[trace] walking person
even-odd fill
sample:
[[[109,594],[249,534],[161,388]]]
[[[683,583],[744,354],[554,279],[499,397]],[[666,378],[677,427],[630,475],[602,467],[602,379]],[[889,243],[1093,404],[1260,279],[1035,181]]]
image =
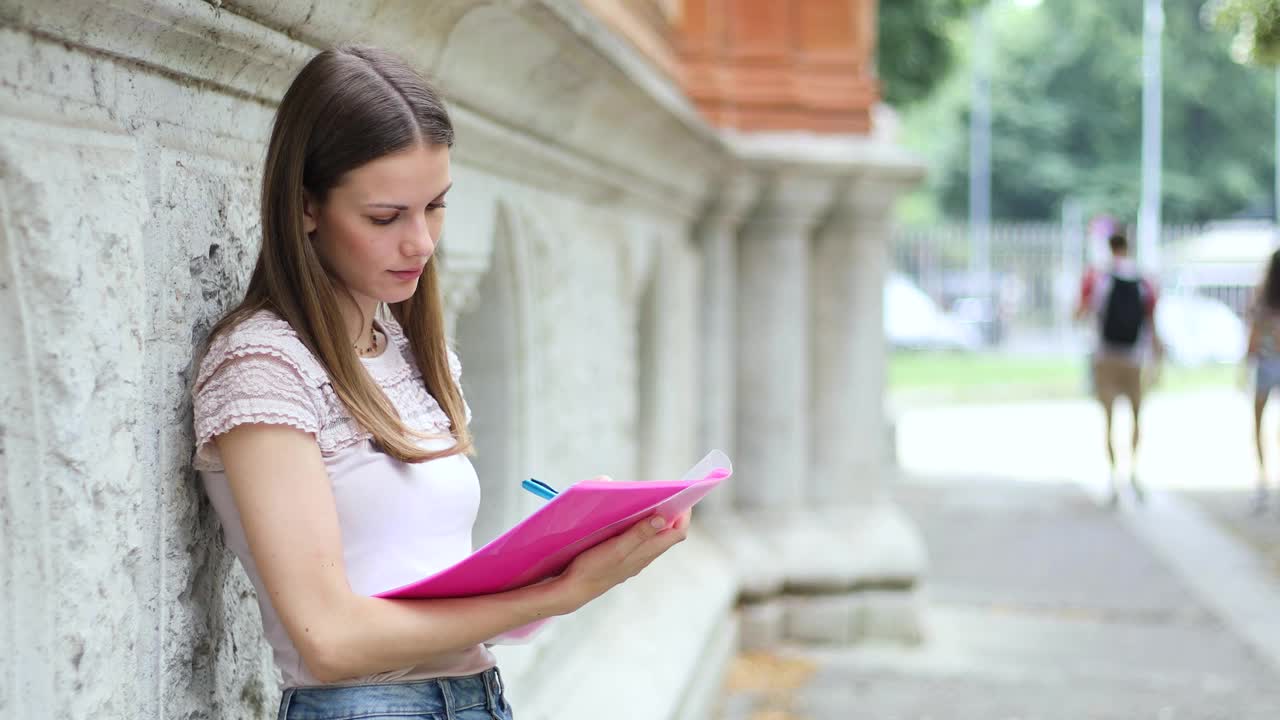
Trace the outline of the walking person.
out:
[[[280,720],[427,716],[441,720],[508,720],[513,715],[487,641],[543,618],[570,613],[633,576],[685,537],[689,516],[644,518],[623,534],[579,555],[563,574],[547,582],[486,596],[433,600],[380,599],[372,596],[451,566],[471,552],[471,529],[481,500],[478,479],[470,459],[469,413],[459,386],[461,366],[446,342],[435,259],[452,182],[449,162],[454,133],[446,109],[432,88],[399,57],[373,48],[347,47],[322,52],[302,68],[279,104],[267,149],[261,196],[261,250],[244,299],[214,327],[194,384],[195,465],[232,548],[257,591],[263,627],[283,679]]]
[[[1254,364],[1254,418],[1255,440],[1258,462],[1258,473],[1253,511],[1260,514],[1266,511],[1270,493],[1270,482],[1266,467],[1262,425],[1265,408],[1272,390],[1280,385],[1280,250],[1270,257],[1263,280],[1256,293],[1249,317],[1249,326],[1246,362]]]
[[[1128,400],[1132,415],[1132,428],[1129,459],[1129,484],[1138,503],[1145,500],[1145,492],[1136,472],[1136,459],[1140,436],[1140,421],[1144,387],[1144,371],[1150,371],[1162,358],[1163,350],[1155,325],[1155,312],[1158,296],[1155,284],[1141,274],[1131,256],[1127,236],[1117,231],[1108,238],[1111,258],[1103,270],[1092,269],[1083,277],[1079,304],[1076,311],[1077,320],[1093,320],[1096,328],[1090,361],[1094,393],[1102,407],[1105,417],[1106,447],[1110,471],[1110,504],[1119,502],[1120,476],[1113,434],[1116,401],[1123,397]]]

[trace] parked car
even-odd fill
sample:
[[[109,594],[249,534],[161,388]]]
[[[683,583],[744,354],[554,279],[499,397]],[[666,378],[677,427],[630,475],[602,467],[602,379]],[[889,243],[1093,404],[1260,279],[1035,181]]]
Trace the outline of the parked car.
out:
[[[945,272],[942,277],[941,296],[939,300],[956,320],[973,328],[986,346],[997,346],[1004,340],[1012,319],[1018,313],[1025,298],[1026,288],[1019,276],[1009,272],[976,273],[969,270]]]
[[[1158,303],[1156,313],[1156,326],[1171,362],[1181,365],[1198,365],[1212,363],[1232,363],[1240,361],[1245,351],[1247,340],[1247,331],[1244,323],[1223,301],[1192,293],[1176,293],[1163,296]]]
[[[884,287],[884,326],[889,346],[895,349],[928,350],[971,350],[979,348],[982,343],[977,331],[941,310],[931,297],[904,275],[895,272],[889,274]]]
[[[959,322],[973,330],[976,336],[989,346],[998,345],[1004,338],[1006,322],[999,303],[990,297],[959,297],[951,305],[950,314]]]

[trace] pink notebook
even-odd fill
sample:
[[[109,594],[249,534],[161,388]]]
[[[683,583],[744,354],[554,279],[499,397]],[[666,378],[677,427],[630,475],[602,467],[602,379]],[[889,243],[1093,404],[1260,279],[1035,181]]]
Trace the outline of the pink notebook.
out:
[[[377,594],[385,598],[447,598],[496,593],[532,584],[559,574],[580,553],[625,531],[639,521],[655,513],[671,518],[689,509],[733,473],[728,459],[721,451],[713,451],[680,480],[626,482],[586,481],[577,483],[564,490],[520,523],[452,566],[415,582]]]

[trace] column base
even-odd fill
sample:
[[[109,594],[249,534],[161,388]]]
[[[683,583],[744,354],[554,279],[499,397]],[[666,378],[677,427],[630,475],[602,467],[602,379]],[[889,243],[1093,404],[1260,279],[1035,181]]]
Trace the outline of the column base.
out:
[[[874,503],[774,514],[752,511],[706,519],[705,525],[730,558],[739,578],[742,646],[747,649],[766,647],[788,640],[800,642],[847,643],[872,638],[914,642],[922,638],[920,602],[917,587],[926,565],[924,544],[913,524],[891,500],[881,500]]]
[[[753,601],[747,600],[738,608],[739,624],[739,649],[743,651],[759,650],[779,646],[785,639],[786,613],[780,597],[773,598]]]
[[[923,608],[919,589],[875,590],[855,591],[838,595],[788,595],[781,602],[785,609],[785,639],[808,644],[828,644],[839,645],[874,640],[914,644],[923,641],[924,633],[922,624]]]
[[[887,497],[865,504],[834,505],[819,510],[818,514],[846,551],[845,567],[849,568],[854,586],[866,588],[908,589],[916,586],[928,568],[927,552],[923,539],[914,523],[895,502]]]
[[[698,516],[696,521],[720,547],[729,559],[736,577],[740,596],[749,599],[774,597],[780,594],[784,585],[784,560],[776,548],[767,542],[765,534],[755,531],[762,519],[753,522],[735,512],[731,511]]]

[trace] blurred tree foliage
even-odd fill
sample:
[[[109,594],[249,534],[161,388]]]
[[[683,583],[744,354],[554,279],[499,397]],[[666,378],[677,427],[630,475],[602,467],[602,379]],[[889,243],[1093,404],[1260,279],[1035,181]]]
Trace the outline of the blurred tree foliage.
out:
[[[1280,66],[1280,0],[1210,0],[1205,9],[1205,16],[1221,28],[1234,32],[1235,36],[1232,45],[1232,56],[1239,62],[1270,66]]]
[[[946,76],[956,57],[951,37],[953,24],[966,17],[969,9],[981,4],[984,0],[884,0],[879,5],[879,28],[877,69],[885,98],[891,104],[901,108],[926,98]]]
[[[1037,8],[1022,7],[997,0],[991,10],[995,43],[992,76],[993,139],[992,146],[993,216],[1005,220],[1056,219],[1066,197],[1078,198],[1087,213],[1108,212],[1126,220],[1135,218],[1140,196],[1142,3],[1135,0],[1101,3],[1072,0],[1046,0]],[[1165,222],[1196,222],[1245,214],[1264,215],[1271,195],[1274,91],[1271,73],[1235,64],[1226,50],[1229,39],[1202,20],[1203,0],[1165,0],[1166,21],[1163,42],[1163,215]],[[949,36],[958,58],[951,75],[927,101],[906,109],[904,142],[929,160],[933,171],[927,185],[904,206],[904,221],[923,222],[966,217],[968,190],[969,26],[954,24]]]

